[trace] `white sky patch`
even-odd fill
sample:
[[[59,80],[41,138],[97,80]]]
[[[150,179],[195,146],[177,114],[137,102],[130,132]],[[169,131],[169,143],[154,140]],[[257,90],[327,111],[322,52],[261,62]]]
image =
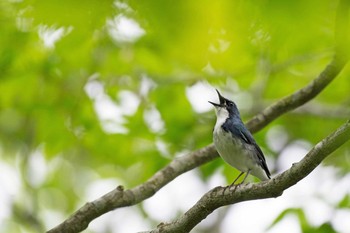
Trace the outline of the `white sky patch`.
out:
[[[27,177],[30,184],[34,187],[38,187],[45,181],[47,174],[47,166],[48,166],[45,160],[44,156],[42,152],[42,148],[39,147],[36,151],[29,156],[28,165],[29,168],[27,173]]]
[[[325,166],[320,165],[321,172],[317,167],[313,172],[315,177],[314,183],[315,181],[315,189],[317,189],[318,195],[321,201],[327,200],[327,203],[331,205],[335,205],[342,200],[342,199],[348,192],[350,195],[350,174],[346,176],[339,177],[337,169],[333,167],[329,166],[325,167]],[[338,190],[330,195],[330,190]]]
[[[155,106],[151,106],[150,108],[144,110],[144,115],[143,113],[144,120],[150,131],[154,133],[160,134],[165,132],[165,124],[162,118],[160,113],[156,107]]]
[[[331,222],[334,228],[340,233],[345,233],[349,232],[350,226],[348,219],[350,219],[350,209],[336,209],[335,206],[346,195],[350,195],[350,175],[339,177],[335,168],[331,167],[325,167],[321,165],[314,170],[307,178],[307,184],[299,188],[299,192],[303,189],[311,188],[314,192],[311,198],[303,202],[304,209],[308,220],[314,225],[319,225],[325,222]]]
[[[157,139],[155,143],[156,145],[157,150],[161,153],[161,155],[167,158],[170,158],[170,152],[169,152],[167,144],[162,140],[161,139]]]
[[[61,27],[57,28],[53,26],[49,27],[48,25],[39,25],[38,30],[39,37],[43,42],[45,47],[50,48],[50,49],[55,47],[55,43],[59,40],[64,36],[71,32],[73,29],[73,27],[67,27],[69,28]]]
[[[16,170],[15,167],[13,167],[6,163],[0,162],[0,201],[1,205],[0,212],[0,222],[4,222],[2,221],[7,218],[11,214],[12,204],[16,195],[17,195],[20,189],[20,176]],[[0,153],[2,153],[1,150]],[[1,231],[1,226],[0,229]]]
[[[102,83],[99,81],[95,79],[98,78],[99,75],[97,74],[93,74],[90,78],[90,79],[87,84],[86,84],[84,88],[86,93],[90,98],[94,100],[104,95],[104,87]]]
[[[283,126],[277,125],[278,126],[274,126],[270,129],[269,130],[266,135],[266,142],[270,149],[276,152],[278,152],[283,149],[283,148],[286,144],[288,141],[288,136],[287,132]]]
[[[52,210],[48,208],[44,208],[41,213],[40,215],[42,220],[43,220],[46,229],[50,229],[56,226],[62,222],[67,218],[66,214],[61,213],[63,212],[57,211],[52,211]]]
[[[112,133],[117,133],[124,134],[128,133],[128,129],[123,125],[126,123],[125,116],[129,116],[134,114],[136,112],[140,102],[140,100],[138,96],[132,92],[127,90],[121,91],[118,94],[119,103],[118,103],[105,93],[103,83],[97,80],[98,74],[93,74],[84,88],[87,94],[94,102],[94,107],[97,115],[101,122],[101,125],[105,132]]]
[[[149,92],[157,86],[155,82],[150,78],[146,75],[142,75],[142,76],[140,84],[140,89],[139,91],[141,96],[146,97],[148,96]]]
[[[118,180],[114,178],[112,179],[101,179],[94,181],[90,182],[89,186],[86,189],[85,200],[87,201],[91,201],[96,199],[109,192],[113,190],[119,185],[123,182],[118,181]]]
[[[292,165],[292,164],[300,161],[308,152],[311,148],[311,146],[308,142],[299,140],[292,143],[285,148],[281,153],[278,158],[277,163],[277,167],[282,171],[289,169]]]
[[[156,193],[154,196],[146,200],[142,203],[145,210],[149,215],[152,218],[160,222],[164,221],[168,221],[176,217],[179,212],[184,212],[197,202],[200,197],[204,194],[207,189],[205,185],[201,180],[196,171],[192,170],[178,177]]]
[[[140,211],[136,206],[130,206],[126,208],[121,208],[111,212],[105,214],[97,218],[89,224],[89,228],[93,232],[103,232],[120,233],[141,232],[154,227],[149,221],[149,220],[144,217]]]
[[[256,201],[239,203],[229,208],[228,212],[225,216],[222,224],[220,233],[228,233],[233,232],[240,233],[244,232],[255,233],[265,233],[268,227],[279,214],[281,210],[282,211],[288,206],[287,203],[280,199],[266,199],[262,200],[258,200]],[[254,221],[254,224],[251,222]]]
[[[186,89],[186,95],[192,107],[196,112],[201,113],[209,111],[214,108],[208,101],[214,102],[215,103],[219,103],[219,99],[214,87],[206,82],[198,82],[191,86]],[[220,90],[218,89],[221,94],[226,98],[234,101],[237,105],[240,111],[240,112],[244,112],[248,111],[252,108],[253,104],[253,100],[251,95],[247,92],[238,91],[240,90],[237,84],[234,80],[228,80],[228,86],[232,87],[232,91],[229,92]]]
[[[118,94],[120,101],[120,107],[122,111],[123,115],[127,115],[130,116],[134,114],[135,114],[140,103],[139,97],[134,93],[130,91],[124,90],[122,92],[121,90]]]
[[[217,99],[217,95],[214,88],[207,83],[205,82],[198,82],[193,85],[189,87],[186,88],[186,95],[192,107],[196,112],[201,113],[209,111],[214,107],[207,101],[218,102],[214,100]]]
[[[129,207],[127,208],[119,209],[115,211],[105,214],[96,219],[89,225],[89,229],[95,232],[116,232],[120,233],[135,232],[151,228],[150,227],[143,218],[141,214],[136,207]],[[96,176],[94,181],[89,182],[89,184],[86,188],[80,203],[78,204],[76,208],[80,207],[87,201],[91,201],[95,200],[105,194],[115,189],[119,185],[124,183],[119,180],[114,178],[112,179],[102,179],[98,176]],[[51,212],[51,213],[46,209],[44,216],[46,221],[45,222],[49,223],[47,228],[49,229],[63,221],[65,217],[58,214],[59,213]],[[122,222],[124,224],[119,224]]]
[[[214,174],[210,175],[212,176],[208,179],[207,183],[208,187],[214,187],[218,185],[225,185],[227,182],[226,178],[222,175],[223,167],[222,167],[218,169],[217,170]]]
[[[350,220],[349,222],[350,217],[350,213],[349,209],[345,209],[343,210],[339,210],[334,213],[334,216],[331,222],[332,222],[336,231],[340,233],[348,233],[350,228]]]
[[[311,225],[316,226],[318,226],[328,221],[332,217],[333,213],[333,207],[328,204],[323,200],[320,200],[315,197],[316,198],[310,198],[304,208],[305,215],[306,215]]]
[[[110,35],[116,42],[134,42],[144,35],[145,34],[145,30],[140,26],[138,22],[121,14],[107,21],[107,28]]]
[[[113,133],[119,133],[124,134],[128,133],[128,130],[124,125],[126,121],[124,117],[123,116],[121,109],[109,96],[104,94],[104,95],[99,98],[96,99],[94,103],[94,107],[97,114],[101,122],[102,126],[102,127],[106,132]]]

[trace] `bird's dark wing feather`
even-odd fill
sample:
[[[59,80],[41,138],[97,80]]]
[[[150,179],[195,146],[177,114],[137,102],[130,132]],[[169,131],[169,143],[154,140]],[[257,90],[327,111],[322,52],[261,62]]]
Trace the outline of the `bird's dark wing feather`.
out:
[[[261,166],[264,170],[269,178],[270,178],[271,175],[267,166],[265,158],[263,153],[259,146],[257,144],[252,135],[249,131],[243,124],[242,122],[226,121],[222,126],[225,131],[230,132],[231,132],[233,137],[239,138],[246,143],[254,146],[255,151],[258,158]]]

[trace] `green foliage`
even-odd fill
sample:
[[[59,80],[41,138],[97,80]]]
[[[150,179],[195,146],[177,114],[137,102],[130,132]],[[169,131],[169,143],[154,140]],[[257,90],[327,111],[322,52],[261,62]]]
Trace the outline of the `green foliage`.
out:
[[[319,232],[322,233],[336,233],[337,231],[333,228],[331,223],[325,223],[317,227],[312,226],[308,221],[304,213],[303,209],[297,208],[290,208],[292,209],[287,209],[280,213],[280,214],[270,226],[271,229],[274,226],[284,218],[288,215],[294,215],[298,218],[302,232],[307,233]]]
[[[31,190],[30,202],[37,202],[41,196],[48,203],[26,208],[36,217],[47,209],[60,212],[67,216],[82,203],[85,188],[93,181],[105,178],[116,178],[128,188],[135,186],[146,180],[176,156],[202,147],[211,143],[211,134],[215,119],[213,112],[196,112],[186,96],[186,91],[195,84],[202,82],[226,91],[226,96],[230,98],[243,93],[248,98],[237,103],[239,107],[247,105],[248,99],[255,103],[243,109],[242,116],[246,120],[269,103],[291,93],[307,84],[319,74],[332,57],[334,44],[334,21],[337,2],[329,0],[314,1],[228,1],[162,1],[158,0],[136,1],[46,1],[42,0],[16,1],[5,0],[0,3],[0,153],[1,163],[14,164],[20,160],[22,164],[18,172],[23,194]],[[330,133],[344,121],[344,117],[328,119],[327,115],[289,113],[275,121],[256,136],[273,161],[279,153],[270,149],[266,140],[266,134],[272,126],[283,125],[288,135],[288,143],[298,139],[306,140],[314,144]],[[324,104],[349,109],[349,67],[312,103]],[[44,174],[43,181],[33,186],[29,173],[36,173],[28,164],[36,150],[43,154],[48,171]],[[199,169],[203,178],[207,180],[214,172],[223,171],[229,183],[238,173],[224,166],[220,159]],[[302,209],[285,210],[277,219],[276,223],[287,214],[297,214],[304,232],[334,232],[332,226],[326,223],[318,229],[312,229],[304,220]],[[350,168],[350,154],[348,144],[326,162],[347,172]],[[123,38],[118,28],[122,19],[127,19],[140,27],[144,32],[131,38]],[[104,120],[96,105],[107,98],[119,109],[113,112],[107,104],[103,111],[112,111],[113,117]],[[124,90],[136,98],[135,111],[128,112],[132,103],[121,96]],[[87,85],[94,81],[99,84],[94,86],[95,96],[87,91]],[[151,119],[148,123],[146,115],[153,110],[160,120]],[[29,219],[28,232],[36,231],[36,222]],[[3,229],[10,231],[19,231],[11,222]],[[106,130],[108,123],[117,125],[118,131]],[[349,205],[349,198],[345,197],[338,207]],[[163,122],[161,128],[154,129],[149,124]],[[19,197],[14,203],[24,202]],[[50,195],[52,202],[46,200]]]
[[[344,198],[338,203],[338,207],[341,208],[349,208],[350,206],[350,195],[348,195],[344,196]]]

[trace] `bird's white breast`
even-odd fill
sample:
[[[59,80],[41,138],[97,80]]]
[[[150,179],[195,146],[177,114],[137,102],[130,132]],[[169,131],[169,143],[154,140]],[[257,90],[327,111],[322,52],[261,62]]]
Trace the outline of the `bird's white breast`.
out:
[[[234,139],[230,133],[223,130],[220,123],[215,126],[213,136],[214,143],[217,150],[219,154],[225,162],[236,168],[241,171],[246,172],[249,170],[248,163],[247,165],[247,160],[250,156],[249,151],[245,150],[242,142],[238,139]]]

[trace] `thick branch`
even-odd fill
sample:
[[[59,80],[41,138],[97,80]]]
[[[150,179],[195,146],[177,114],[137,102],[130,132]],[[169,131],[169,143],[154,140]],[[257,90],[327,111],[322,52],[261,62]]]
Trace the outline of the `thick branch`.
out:
[[[291,168],[280,174],[268,181],[252,184],[246,184],[235,187],[216,187],[208,192],[189,210],[173,222],[165,224],[161,224],[154,230],[150,233],[171,233],[169,232],[183,233],[188,232],[215,210],[222,206],[229,205],[245,201],[275,197],[282,195],[283,191],[292,186],[304,178],[310,173],[330,154],[350,139],[350,120],[334,132],[315,146],[300,162],[293,164]]]
[[[114,209],[127,206],[134,205],[152,196],[161,188],[178,176],[198,166],[212,160],[218,156],[214,146],[211,145],[204,148],[188,154],[180,158],[174,160],[164,168],[159,171],[146,182],[131,189],[124,191],[123,187],[119,186],[114,190],[106,194],[95,201],[87,203],[66,220],[55,228],[51,229],[48,233],[70,233],[79,232],[87,228],[88,224],[97,217]]]

